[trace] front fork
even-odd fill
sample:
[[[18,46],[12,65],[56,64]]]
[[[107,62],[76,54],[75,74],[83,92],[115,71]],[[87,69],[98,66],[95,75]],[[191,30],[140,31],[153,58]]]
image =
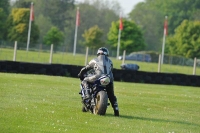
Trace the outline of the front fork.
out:
[[[81,89],[79,93],[80,94],[82,99],[82,103],[86,108],[91,110],[92,107],[96,105],[93,97],[93,94],[91,95],[92,99],[91,100],[87,99],[89,100],[83,100],[83,99],[85,96],[84,88],[82,84],[80,84],[80,89]]]

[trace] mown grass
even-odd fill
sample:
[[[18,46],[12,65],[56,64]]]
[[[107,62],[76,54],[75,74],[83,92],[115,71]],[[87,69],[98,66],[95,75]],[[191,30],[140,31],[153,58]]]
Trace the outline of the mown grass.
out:
[[[115,82],[115,93],[118,99],[120,111],[120,117],[114,117],[112,109],[109,105],[106,116],[99,116],[88,113],[81,112],[81,105],[79,93],[79,79],[55,76],[34,75],[16,74],[0,73],[0,129],[1,133],[62,133],[66,132],[89,133],[95,132],[96,133],[157,133],[199,133],[200,129],[200,105],[199,107],[200,99],[200,89],[196,87],[173,86],[131,83]]]
[[[31,51],[27,52],[24,50],[18,50],[17,53],[17,61],[28,62],[45,63],[49,63],[50,53],[49,51]],[[72,53],[54,53],[52,63],[61,64],[67,64],[83,66],[85,65],[85,55],[81,54],[77,54],[74,57]],[[178,73],[192,75],[193,73],[193,67],[189,66],[182,66],[166,64],[163,64],[161,67],[161,72],[166,73]],[[156,63],[139,62],[135,61],[125,61],[125,63],[138,64],[140,68],[139,70],[142,71],[153,72],[157,72],[158,70],[158,64]],[[13,49],[10,49],[0,48],[0,60],[13,60]],[[112,59],[114,66],[114,68],[119,69],[121,69],[120,66],[122,63],[122,61],[117,59],[113,57],[109,57]],[[197,67],[196,70],[196,75],[200,75],[200,67]],[[88,61],[89,61],[96,56],[95,55],[91,55],[88,57]]]

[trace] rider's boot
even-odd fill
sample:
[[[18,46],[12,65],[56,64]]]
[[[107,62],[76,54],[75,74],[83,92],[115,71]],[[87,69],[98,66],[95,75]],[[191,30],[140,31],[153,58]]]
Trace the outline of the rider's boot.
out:
[[[119,110],[117,102],[116,101],[113,107],[114,113],[115,116],[119,116]]]

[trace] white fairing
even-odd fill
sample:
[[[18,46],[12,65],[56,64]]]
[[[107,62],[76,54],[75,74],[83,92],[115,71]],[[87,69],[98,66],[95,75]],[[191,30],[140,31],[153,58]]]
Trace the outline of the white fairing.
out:
[[[106,76],[102,76],[104,77],[101,77],[100,81],[101,85],[105,86],[109,84],[110,82],[110,78]]]

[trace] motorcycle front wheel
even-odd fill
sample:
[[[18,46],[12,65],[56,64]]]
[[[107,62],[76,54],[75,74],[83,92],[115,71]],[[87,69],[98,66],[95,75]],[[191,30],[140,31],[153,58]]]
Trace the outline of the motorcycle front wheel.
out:
[[[94,106],[93,111],[94,114],[101,115],[105,115],[107,109],[108,101],[108,97],[106,92],[104,91],[99,91],[96,96],[95,100],[96,106]]]
[[[87,110],[85,106],[83,104],[82,108],[82,112],[87,112]]]

